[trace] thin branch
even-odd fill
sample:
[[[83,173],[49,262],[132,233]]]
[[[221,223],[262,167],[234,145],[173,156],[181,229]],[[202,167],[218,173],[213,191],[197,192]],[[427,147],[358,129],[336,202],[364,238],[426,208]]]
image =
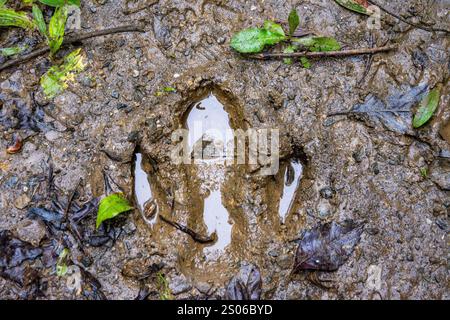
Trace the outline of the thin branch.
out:
[[[372,0],[366,0],[370,3],[380,8],[381,10],[397,19],[407,24],[416,28],[424,30],[430,32],[441,32],[450,33],[450,31],[446,29],[440,28],[434,28],[421,25],[414,23],[411,22],[403,18],[397,14],[392,12],[391,10],[387,9],[379,4]]]
[[[336,57],[341,57],[357,55],[373,54],[383,52],[391,51],[397,49],[397,45],[390,45],[388,46],[371,48],[367,48],[347,50],[340,51],[318,52],[305,52],[283,53],[269,53],[253,54],[246,56],[253,59],[259,59],[261,60],[270,59],[297,58],[302,57],[313,58]]]
[[[144,32],[144,28],[140,26],[128,25],[118,27],[105,29],[96,31],[88,32],[67,37],[64,41],[62,46],[67,46],[71,44],[75,43],[92,38],[102,36],[119,33],[132,32]],[[0,65],[0,72],[8,68],[12,67],[30,60],[45,54],[49,52],[50,50],[48,46],[44,46],[46,47],[39,48],[26,55],[17,58]]]
[[[167,218],[162,215],[159,215],[159,218],[163,221],[181,231],[189,235],[194,240],[197,242],[202,243],[210,243],[215,241],[216,240],[216,236],[215,232],[210,236],[204,236],[199,234],[186,226],[182,225]]]

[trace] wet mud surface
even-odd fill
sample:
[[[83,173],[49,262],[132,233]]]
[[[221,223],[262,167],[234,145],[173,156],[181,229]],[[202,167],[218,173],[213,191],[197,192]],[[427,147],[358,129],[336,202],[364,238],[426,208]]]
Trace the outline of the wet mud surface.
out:
[[[51,63],[44,57],[0,73],[0,128],[2,132],[0,162],[1,251],[6,257],[20,247],[25,256],[18,260],[1,258],[0,298],[109,299],[160,298],[161,288],[157,274],[165,275],[173,298],[216,299],[226,297],[226,286],[245,264],[257,266],[262,285],[260,297],[270,299],[448,299],[448,218],[450,203],[450,178],[449,37],[441,33],[435,34],[416,29],[385,15],[380,30],[367,30],[366,19],[325,0],[295,2],[301,18],[300,27],[337,38],[346,49],[398,42],[399,51],[375,55],[368,70],[368,56],[314,61],[311,69],[304,69],[298,64],[286,65],[281,61],[256,61],[244,59],[228,47],[233,32],[263,23],[264,19],[285,19],[292,5],[285,1],[82,1],[81,29],[91,30],[116,26],[133,21],[145,23],[145,33],[121,34],[92,39],[82,43],[88,67],[65,92],[49,102],[43,97],[38,80]],[[259,175],[266,164],[262,158],[255,164],[216,164],[218,150],[226,150],[226,144],[217,145],[213,136],[196,149],[197,134],[186,140],[191,151],[203,153],[204,163],[176,164],[171,161],[172,133],[183,127],[191,132],[196,120],[221,132],[227,129],[279,129],[279,169],[275,175]],[[348,220],[364,223],[364,230],[352,254],[335,272],[319,272],[319,278],[332,279],[332,288],[328,290],[307,280],[309,271],[291,277],[299,237],[320,224],[343,222]],[[107,193],[108,187],[125,194],[137,208],[95,232],[95,214],[84,204]],[[419,21],[449,27],[449,1],[390,1],[382,3],[407,17],[415,15]],[[439,83],[444,85],[439,107],[433,119],[421,129],[412,129],[411,116],[424,94]],[[49,194],[57,194],[68,218],[43,223],[30,217],[30,208],[50,207]],[[56,276],[57,253],[70,242],[73,263],[66,277]],[[3,47],[30,37],[20,31],[1,30],[0,43]],[[160,215],[212,240],[203,244],[162,220]],[[6,150],[17,133],[24,141],[21,153],[7,154]],[[20,273],[4,274],[20,263],[26,265]],[[81,238],[68,236],[77,227]],[[174,87],[176,92],[164,92],[164,87]],[[104,172],[111,183],[105,187]]]

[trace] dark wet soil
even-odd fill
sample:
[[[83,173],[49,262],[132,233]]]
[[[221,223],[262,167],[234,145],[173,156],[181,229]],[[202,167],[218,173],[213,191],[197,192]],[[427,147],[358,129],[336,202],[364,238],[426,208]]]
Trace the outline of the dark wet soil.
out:
[[[0,230],[11,230],[12,236],[39,248],[51,247],[47,254],[23,262],[34,274],[31,286],[0,276],[0,298],[134,299],[144,287],[150,299],[161,298],[157,273],[166,277],[173,298],[223,298],[228,283],[244,264],[257,265],[262,279],[262,299],[448,299],[447,231],[450,202],[450,177],[449,38],[445,34],[422,31],[383,15],[382,30],[367,30],[366,18],[347,11],[328,0],[295,2],[301,17],[301,28],[338,38],[345,48],[367,47],[374,38],[376,45],[399,43],[397,52],[375,55],[368,70],[368,56],[314,61],[311,69],[304,69],[298,64],[286,65],[281,61],[256,61],[244,59],[228,47],[233,32],[262,23],[267,18],[284,19],[292,8],[289,1],[145,1],[86,1],[82,3],[81,29],[92,30],[116,26],[135,21],[143,21],[147,32],[102,37],[83,42],[88,67],[66,91],[51,101],[44,99],[37,80],[51,63],[44,57],[0,73],[0,126],[2,133],[0,159]],[[258,175],[265,163],[238,165],[207,164],[175,165],[170,158],[173,131],[182,128],[191,129],[189,115],[226,129],[280,129],[280,168],[274,176]],[[28,220],[28,210],[47,204],[49,163],[53,164],[53,184],[63,200],[68,199],[81,178],[73,203],[78,206],[105,194],[103,171],[107,173],[137,209],[95,234],[95,213],[81,223],[86,233],[105,237],[72,249],[72,260],[79,261],[64,278],[55,275],[57,240],[46,225]],[[289,279],[298,245],[294,241],[305,231],[328,222],[350,220],[366,222],[361,239],[347,261],[335,272],[319,274],[334,281],[330,291],[307,281],[304,273]],[[449,1],[379,1],[405,17],[449,28]],[[439,109],[431,121],[421,129],[412,129],[411,116],[424,93],[439,83],[444,84]],[[201,243],[158,218],[161,214],[203,236],[216,236],[214,243]],[[29,37],[20,30],[1,30],[0,46]],[[14,155],[5,152],[15,133],[25,140],[22,150]],[[217,144],[199,148],[214,159]],[[384,113],[385,109],[395,107],[408,111]],[[82,290],[71,282],[82,281]],[[170,85],[176,92],[163,91]]]

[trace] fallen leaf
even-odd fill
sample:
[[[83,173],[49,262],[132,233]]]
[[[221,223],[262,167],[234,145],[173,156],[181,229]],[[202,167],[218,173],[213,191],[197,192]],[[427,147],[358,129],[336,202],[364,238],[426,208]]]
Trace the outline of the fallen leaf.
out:
[[[420,106],[415,115],[413,119],[413,127],[418,128],[422,126],[429,121],[438,107],[439,106],[440,94],[442,88],[442,84],[439,84],[425,96],[421,102]]]
[[[134,209],[124,197],[121,193],[114,193],[102,199],[100,203],[97,215],[96,228],[98,229],[102,222],[106,220],[111,219],[124,212],[130,211],[130,210]]]
[[[352,11],[362,14],[368,15],[372,14],[368,11],[369,3],[365,0],[335,0],[335,2],[344,7]]]
[[[12,141],[8,146],[6,150],[7,153],[10,154],[15,154],[21,151],[23,145],[23,141],[19,134],[15,134],[13,137]]]
[[[414,105],[421,100],[427,89],[427,85],[424,84],[411,88],[406,91],[402,90],[396,90],[389,96],[383,100],[375,95],[371,94],[368,95],[364,103],[356,105],[347,113],[361,118],[365,121],[373,122],[376,125],[381,124],[388,130],[404,134],[411,130],[412,115],[411,110]]]
[[[16,267],[20,265],[27,260],[31,260],[35,259],[41,255],[43,251],[39,248],[33,246],[19,239],[13,237],[10,231],[4,230],[0,232],[0,268],[4,270],[5,269]]]
[[[343,225],[333,222],[321,225],[311,230],[306,231],[303,235],[298,247],[296,254],[293,272],[297,273],[302,270],[310,270],[333,271],[337,270],[340,266],[346,262],[352,253],[357,243],[359,243],[363,228],[363,224],[356,224],[351,221],[348,221]]]
[[[226,288],[225,297],[226,300],[259,300],[261,295],[262,289],[262,284],[261,275],[259,269],[255,266],[251,264],[247,264],[242,266],[238,273],[231,280]]]

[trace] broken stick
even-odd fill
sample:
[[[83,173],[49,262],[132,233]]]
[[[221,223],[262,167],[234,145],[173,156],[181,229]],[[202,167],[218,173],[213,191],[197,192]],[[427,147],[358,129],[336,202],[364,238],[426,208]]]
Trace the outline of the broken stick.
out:
[[[142,26],[126,25],[128,26],[124,26],[112,28],[78,34],[71,36],[64,40],[62,47],[85,40],[96,37],[119,33],[132,32],[145,32]],[[25,62],[45,54],[49,52],[50,48],[46,46],[35,50],[28,54],[9,61],[1,65],[0,66],[0,72],[6,69]]]
[[[359,55],[373,54],[376,53],[392,51],[397,49],[397,45],[388,45],[390,46],[357,49],[337,51],[319,52],[305,52],[283,53],[264,53],[247,55],[247,57],[254,59],[258,59],[262,60],[269,59],[300,58],[301,57],[313,58],[336,57],[341,57]]]

